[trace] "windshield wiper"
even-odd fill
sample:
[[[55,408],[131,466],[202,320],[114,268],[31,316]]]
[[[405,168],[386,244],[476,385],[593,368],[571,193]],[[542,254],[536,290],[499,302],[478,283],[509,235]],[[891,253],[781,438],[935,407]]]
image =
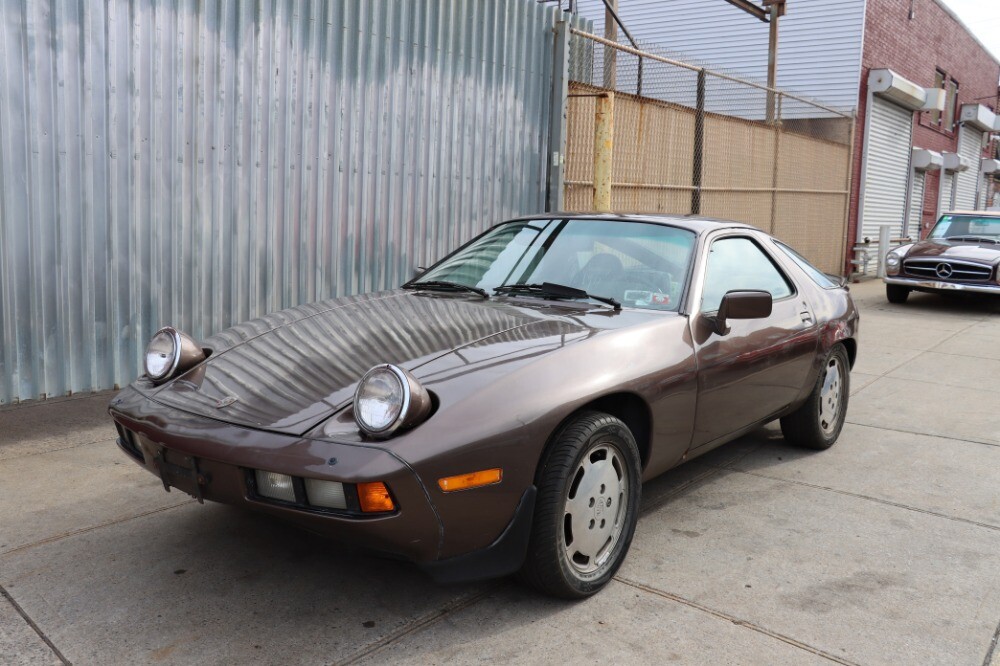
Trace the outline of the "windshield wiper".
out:
[[[456,291],[462,291],[477,294],[485,299],[489,299],[490,295],[485,289],[456,282],[437,280],[432,280],[423,282],[413,282],[403,285],[402,288],[407,289],[420,289],[433,290]]]
[[[970,235],[961,235],[957,236],[948,236],[944,238],[947,240],[958,240],[962,241],[985,242],[996,244],[1000,243],[997,239],[982,236]]]
[[[513,284],[497,286],[493,292],[498,294],[511,293],[523,293],[535,295],[543,298],[562,299],[580,299],[587,298],[607,304],[613,307],[615,311],[621,311],[621,303],[614,298],[590,294],[584,290],[570,286],[547,282],[537,284]]]

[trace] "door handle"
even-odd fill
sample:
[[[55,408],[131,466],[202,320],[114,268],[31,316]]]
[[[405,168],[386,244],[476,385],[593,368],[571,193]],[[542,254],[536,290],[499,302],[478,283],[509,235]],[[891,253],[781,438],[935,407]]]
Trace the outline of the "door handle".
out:
[[[801,320],[804,322],[812,322],[813,320],[811,313],[808,311],[801,311],[800,314]]]

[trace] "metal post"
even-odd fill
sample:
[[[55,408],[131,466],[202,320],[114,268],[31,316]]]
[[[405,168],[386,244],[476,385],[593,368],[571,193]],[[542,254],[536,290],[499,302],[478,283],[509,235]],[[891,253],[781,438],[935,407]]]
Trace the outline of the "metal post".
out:
[[[696,101],[696,109],[694,133],[692,183],[693,187],[692,191],[691,210],[692,214],[701,214],[701,190],[703,173],[705,103],[706,75],[705,69],[698,70]]]
[[[564,209],[565,183],[565,154],[567,143],[568,81],[569,51],[569,24],[565,21],[558,21],[555,26],[554,37],[553,77],[552,81],[549,136],[550,140],[550,158],[548,162],[548,171],[546,205],[546,211],[559,211]]]
[[[614,122],[613,124],[614,93],[610,91],[599,95],[596,99],[595,128],[594,143],[594,164],[593,168],[594,180],[593,209],[599,212],[611,212],[611,206]]]
[[[977,179],[974,202],[973,206],[973,210],[980,210],[982,189],[985,178],[985,174],[983,172],[982,145],[981,144],[978,156],[977,163],[975,164]]]
[[[781,4],[775,3],[769,7],[769,38],[767,84],[769,90],[767,96],[767,122],[772,123],[777,120],[776,111],[776,100],[773,90],[777,88],[776,78],[777,68],[778,30]]]
[[[613,48],[605,46],[603,50],[604,56],[604,76],[603,87],[613,91],[616,87],[616,76],[617,50]],[[616,15],[618,4],[618,0],[610,0],[605,11],[605,21],[604,38],[613,42],[617,42],[617,35],[618,29]]]
[[[889,248],[890,231],[894,225],[890,223],[883,223],[879,225],[879,231],[877,272],[876,274],[878,278],[884,278],[886,274],[885,269],[885,261]]]
[[[906,187],[904,198],[904,210],[900,234],[901,239],[908,236],[910,220],[910,211],[912,204],[913,188],[916,177],[916,173],[913,164],[913,151],[912,147],[908,154],[908,159]]]
[[[781,162],[781,149],[782,129],[778,125],[773,125],[771,129],[774,133],[774,138],[772,146],[773,152],[773,160],[771,185],[772,189],[771,196],[771,208],[770,225],[767,232],[775,235],[777,228],[776,222],[777,220],[779,180],[779,169]],[[777,107],[778,111],[777,116],[781,117],[782,94],[777,96]]]
[[[954,210],[956,207],[958,182],[961,171],[959,170],[955,170],[952,175],[951,190],[947,210]],[[963,133],[965,130],[965,125],[960,125],[959,127],[956,147],[961,165],[962,154],[961,150],[963,138]]]

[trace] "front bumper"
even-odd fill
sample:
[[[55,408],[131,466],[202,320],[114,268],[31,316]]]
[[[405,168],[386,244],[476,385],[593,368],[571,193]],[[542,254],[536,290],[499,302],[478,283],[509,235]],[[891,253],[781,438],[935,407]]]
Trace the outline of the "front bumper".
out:
[[[461,581],[500,576],[516,571],[524,561],[534,505],[534,486],[519,492],[512,518],[499,535],[474,546],[448,551],[445,547],[445,522],[449,522],[451,531],[465,533],[469,516],[455,516],[445,521],[432,493],[414,469],[390,451],[371,445],[349,444],[286,435],[227,424],[162,406],[130,386],[113,399],[108,410],[119,428],[118,448],[161,480],[168,491],[173,487],[198,499],[240,506],[279,517],[311,531],[359,549],[414,562],[440,581]],[[378,481],[386,483],[397,506],[392,513],[362,514],[355,506],[343,511],[311,509],[262,498],[254,492],[252,470],[266,470],[296,477],[338,481],[347,485]],[[476,514],[475,502],[457,498]]]
[[[1000,285],[982,284],[973,284],[937,281],[900,277],[888,277],[882,278],[886,284],[898,285],[921,291],[957,291],[961,292],[1000,295]]]
[[[130,458],[162,480],[167,488],[173,487],[200,499],[244,507],[284,518],[314,532],[357,547],[416,562],[434,561],[439,558],[442,525],[422,483],[406,464],[387,451],[373,447],[349,445],[299,438],[235,426],[165,408],[128,388],[113,400],[108,411],[127,437],[119,439],[119,446]],[[381,481],[388,486],[398,508],[392,513],[349,516],[348,512],[312,511],[283,505],[255,495],[248,481],[248,470],[265,470],[298,477],[330,480],[348,484]]]

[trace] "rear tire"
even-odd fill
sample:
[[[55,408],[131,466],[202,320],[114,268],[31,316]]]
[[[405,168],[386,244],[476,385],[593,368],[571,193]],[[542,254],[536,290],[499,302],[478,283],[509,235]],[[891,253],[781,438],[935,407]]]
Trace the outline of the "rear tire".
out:
[[[797,446],[818,450],[826,450],[836,442],[843,427],[850,394],[850,370],[848,354],[843,345],[837,344],[831,349],[824,362],[813,390],[806,402],[796,411],[780,420],[781,429],[786,441]]]
[[[578,599],[592,595],[604,587],[618,570],[628,551],[637,522],[641,490],[639,453],[632,433],[622,421],[604,412],[583,412],[563,427],[541,463],[535,512],[526,560],[518,575],[523,581],[542,592],[559,598]]]
[[[905,303],[907,300],[911,290],[908,288],[900,285],[886,284],[886,293],[887,299],[890,303],[901,304]]]

